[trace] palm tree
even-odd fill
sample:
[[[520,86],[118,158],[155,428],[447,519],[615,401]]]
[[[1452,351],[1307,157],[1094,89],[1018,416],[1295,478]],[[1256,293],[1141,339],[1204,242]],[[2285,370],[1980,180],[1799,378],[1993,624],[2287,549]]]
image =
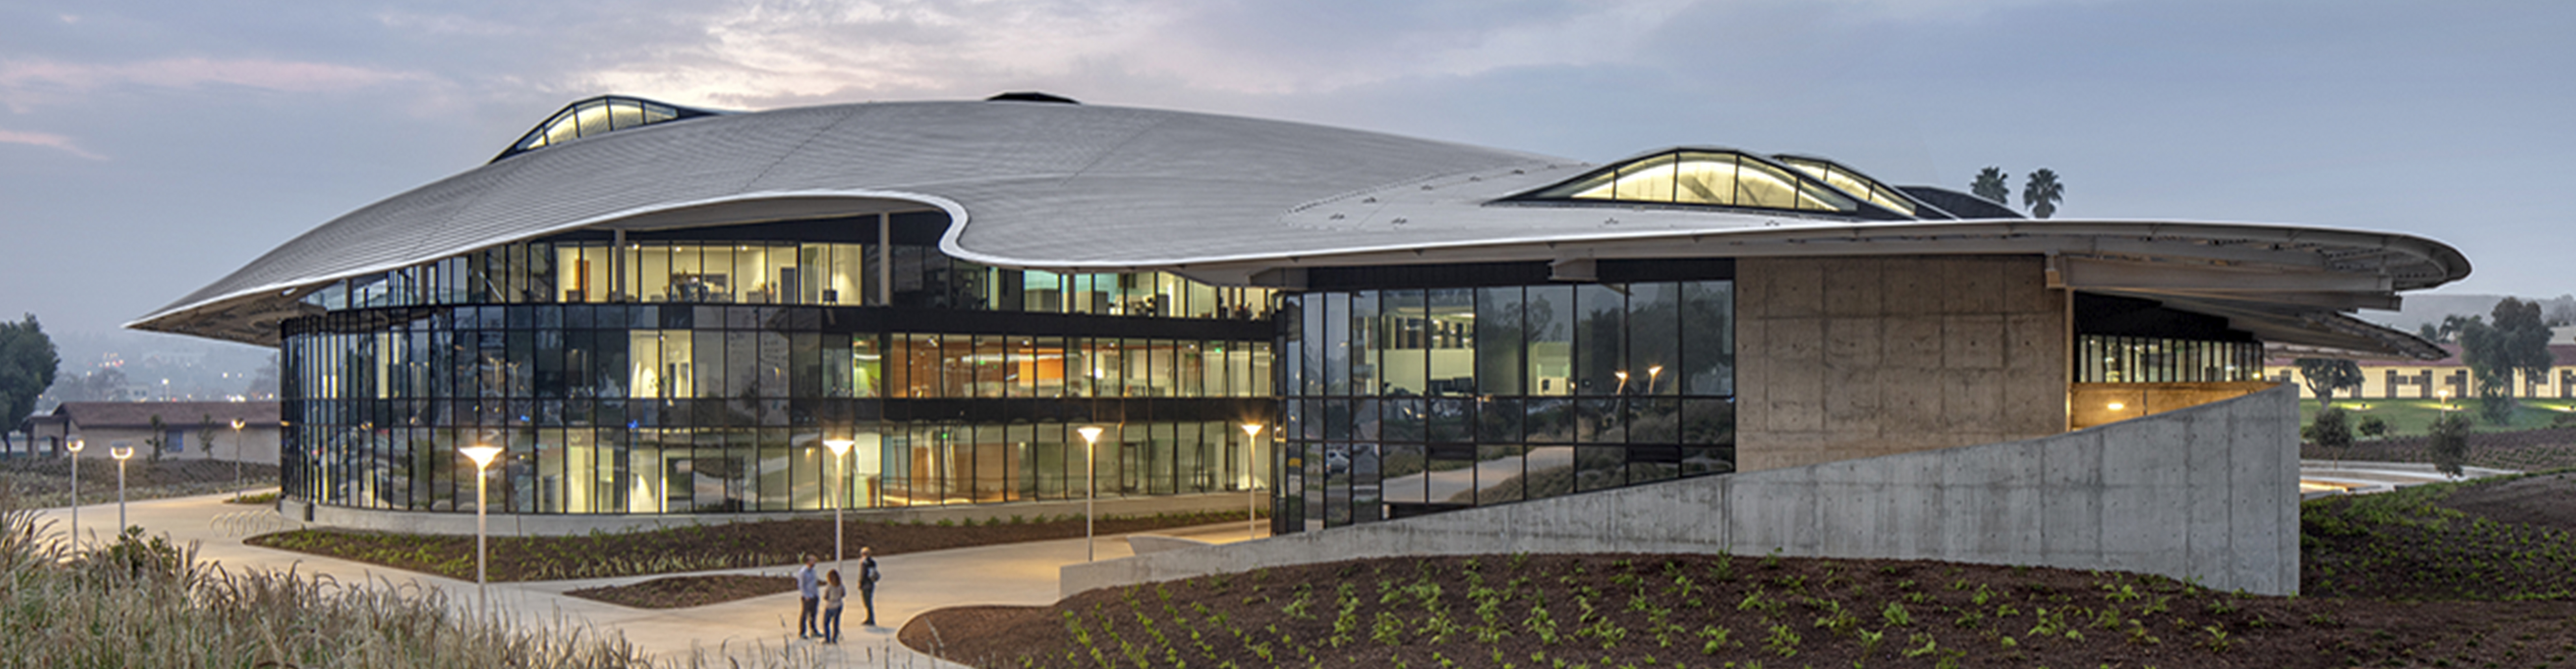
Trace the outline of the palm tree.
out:
[[[2050,217],[2056,209],[2056,203],[2062,200],[2064,190],[2055,173],[2048,168],[2041,168],[2028,175],[2023,191],[2023,201],[2035,218],[2045,219]]]
[[[2008,185],[2008,175],[1996,167],[1989,166],[1982,169],[1977,175],[1972,185],[1972,193],[1977,196],[2001,204],[2009,203],[2010,189]]]

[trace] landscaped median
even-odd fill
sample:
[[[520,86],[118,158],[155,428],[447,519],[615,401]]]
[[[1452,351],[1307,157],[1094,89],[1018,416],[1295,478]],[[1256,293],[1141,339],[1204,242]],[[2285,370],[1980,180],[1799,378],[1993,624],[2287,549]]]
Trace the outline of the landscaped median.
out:
[[[601,578],[794,565],[806,554],[828,558],[834,550],[833,521],[827,518],[692,526],[657,530],[547,537],[491,537],[488,568],[491,581],[529,581]],[[251,537],[246,543],[464,579],[475,575],[475,536],[402,534],[324,529],[307,529]],[[879,556],[981,546],[1084,537],[1084,520],[1078,516],[1037,517],[999,516],[979,522],[898,523],[851,520],[845,524],[844,550],[853,555],[863,545]],[[1094,533],[1103,536],[1246,520],[1243,513],[1207,512],[1099,518]],[[651,594],[701,592],[708,588],[676,584],[643,585],[644,594],[625,592],[575,593],[621,604],[659,608],[655,603],[689,606],[716,602],[698,594],[664,596]],[[750,587],[729,580],[718,589],[732,599],[792,590],[792,585]]]
[[[1046,607],[971,607],[917,615],[900,634],[915,649],[982,667],[1338,667],[1663,668],[1883,666],[1928,667],[2308,667],[2387,666],[2527,667],[2576,665],[2576,509],[2576,475],[2552,472],[2309,502],[2303,508],[2302,597],[2265,597],[2222,592],[2167,578],[2118,573],[1918,561],[1805,559],[1750,555],[1491,555],[1377,559],[1284,567],[1095,590]]]

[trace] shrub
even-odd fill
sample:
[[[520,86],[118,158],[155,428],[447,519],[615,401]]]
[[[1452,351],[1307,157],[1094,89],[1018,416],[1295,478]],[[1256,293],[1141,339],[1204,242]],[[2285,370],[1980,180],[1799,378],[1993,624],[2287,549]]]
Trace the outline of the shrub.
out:
[[[2437,470],[2445,475],[2459,476],[2468,458],[2468,436],[2471,430],[2470,418],[2457,412],[2445,412],[2431,424],[2429,432],[2429,450]]]
[[[2377,416],[2364,416],[2355,424],[2355,431],[2361,436],[2375,438],[2385,436],[2388,432],[2389,428],[2386,422]],[[2563,419],[2576,414],[2561,415]]]
[[[2318,446],[2328,448],[2348,448],[2352,444],[2353,436],[2347,413],[2339,407],[2328,405],[2316,413],[2307,435],[2312,443]]]

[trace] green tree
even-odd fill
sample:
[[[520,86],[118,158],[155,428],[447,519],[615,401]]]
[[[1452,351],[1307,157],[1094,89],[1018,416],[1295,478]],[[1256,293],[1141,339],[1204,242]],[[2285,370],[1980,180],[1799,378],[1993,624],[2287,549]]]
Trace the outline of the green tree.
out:
[[[2444,412],[2430,425],[2429,436],[2431,456],[2438,472],[2456,477],[2461,475],[2469,453],[2468,437],[2471,431],[2470,420],[2464,415],[2453,412]]]
[[[2053,169],[2041,168],[2029,174],[2023,189],[2023,202],[2035,218],[2045,219],[2050,217],[2056,210],[2058,202],[2062,201],[2064,189]]]
[[[217,434],[218,425],[210,414],[201,414],[201,419],[197,426],[195,433],[199,449],[206,457],[211,458],[213,453],[214,434]]]
[[[1996,167],[1990,166],[1984,168],[1979,172],[1971,186],[1971,193],[1999,204],[2008,204],[2010,199],[2010,188],[2008,182],[2008,175]]]
[[[2321,405],[2330,405],[2335,391],[2344,388],[2359,388],[2365,379],[2356,362],[2346,359],[2300,358],[2295,363],[2310,392],[2320,399]]]
[[[27,314],[21,323],[0,323],[0,444],[7,444],[7,434],[23,422],[33,411],[37,398],[53,384],[59,364],[56,348],[32,314]]]
[[[2547,375],[2554,361],[2547,345],[2551,332],[2542,318],[2540,304],[2508,297],[2499,303],[2491,313],[2492,324],[2472,316],[2460,324],[2459,337],[2462,362],[2471,368],[2474,378],[2474,392],[2481,402],[2480,414],[2492,424],[2509,423],[2516,404],[2512,391],[2516,376],[2535,377]]]
[[[149,463],[157,465],[164,456],[168,432],[167,424],[160,415],[154,414],[149,417],[148,428],[150,436],[143,440],[149,449],[147,456]]]

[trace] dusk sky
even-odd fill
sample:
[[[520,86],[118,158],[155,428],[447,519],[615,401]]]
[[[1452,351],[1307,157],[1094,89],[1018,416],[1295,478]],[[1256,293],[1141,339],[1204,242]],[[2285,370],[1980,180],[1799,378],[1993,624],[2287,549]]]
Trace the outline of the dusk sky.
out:
[[[363,205],[481,164],[568,101],[610,92],[743,111],[853,101],[981,98],[1003,91],[1041,90],[1094,104],[1151,107],[1306,121],[1598,161],[1684,143],[1829,156],[1892,182],[1965,188],[1979,167],[2056,170],[2067,193],[2058,217],[2255,221],[2403,231],[2453,243],[2476,264],[2470,279],[2438,292],[2556,296],[2574,291],[2567,195],[2575,143],[2575,2],[1875,0],[1669,1],[1389,0],[1224,1],[439,3],[9,2],[0,5],[0,316],[35,312],[54,333],[108,331],[227,274],[283,241]]]

